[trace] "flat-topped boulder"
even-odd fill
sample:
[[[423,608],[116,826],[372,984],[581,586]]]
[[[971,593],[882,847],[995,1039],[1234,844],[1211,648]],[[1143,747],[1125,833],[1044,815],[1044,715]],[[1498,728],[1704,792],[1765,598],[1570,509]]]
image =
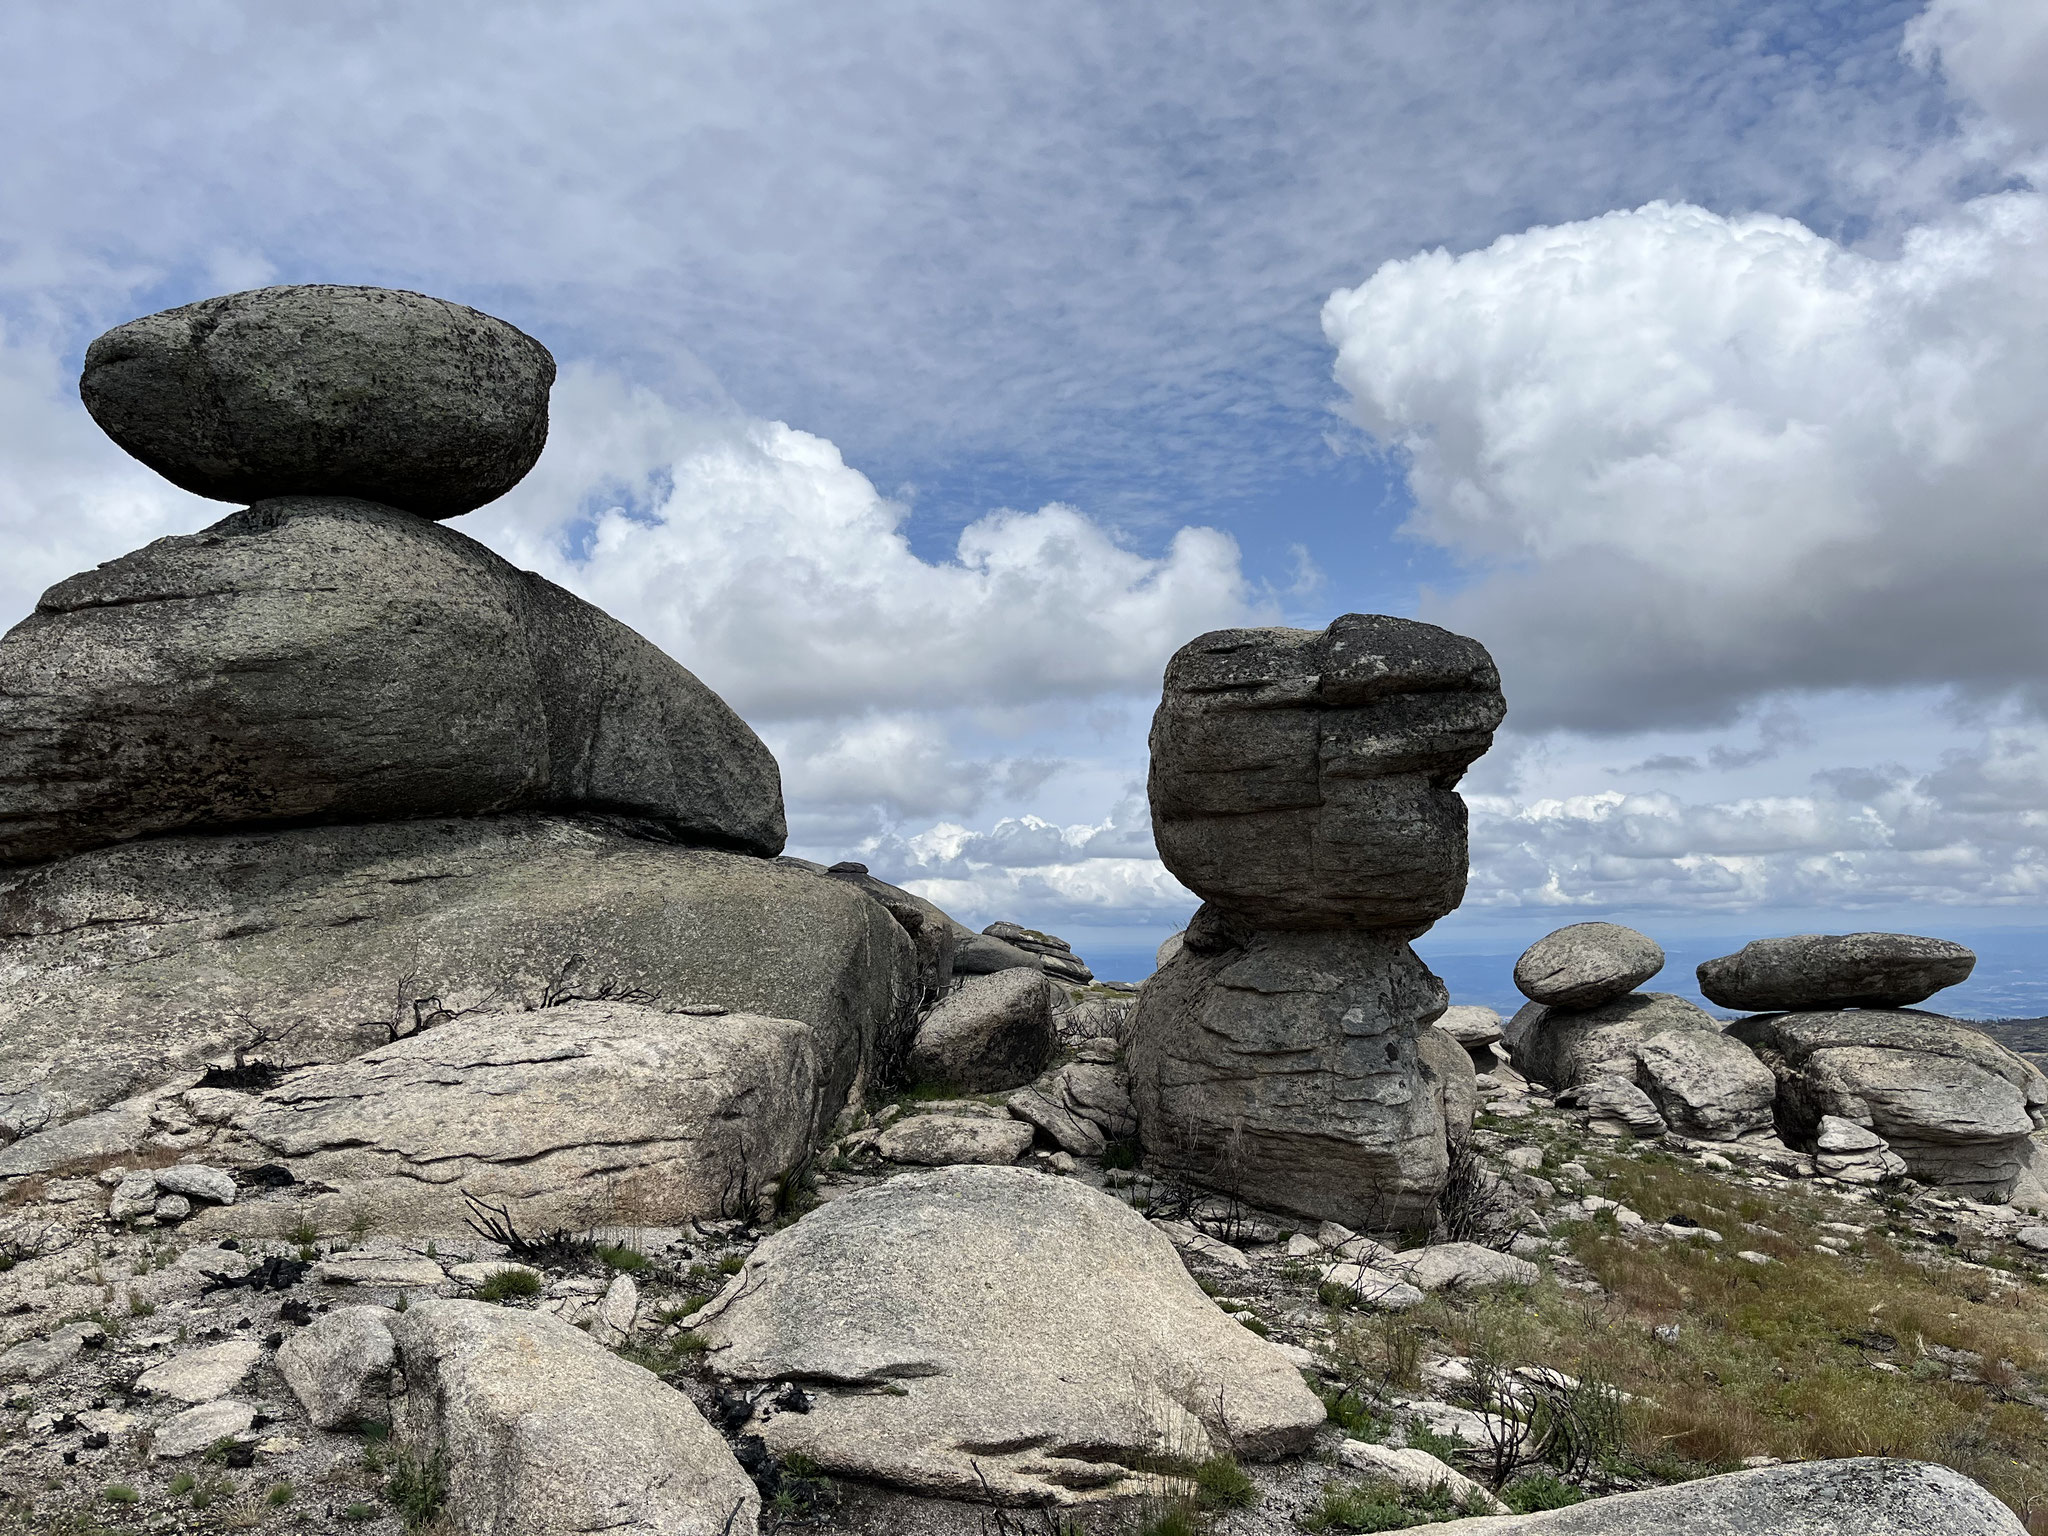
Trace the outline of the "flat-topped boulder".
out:
[[[203,1229],[280,1236],[305,1216],[321,1230],[338,1230],[359,1213],[379,1232],[463,1231],[471,1194],[505,1210],[521,1232],[600,1226],[623,1201],[648,1221],[669,1224],[719,1216],[738,1188],[757,1191],[804,1159],[822,1115],[826,1060],[817,1031],[805,1023],[741,1013],[680,1014],[631,1003],[585,1000],[529,1012],[467,1015],[344,1061],[292,1072],[237,1114],[213,1151],[245,1165],[285,1167],[309,1196],[240,1204],[210,1213]],[[366,1279],[360,1284],[439,1283],[440,1269],[427,1260],[431,1280]]]
[[[1860,1010],[1765,1014],[1734,1022],[1727,1033],[1749,1045],[1777,1076],[1777,1119],[1786,1138],[1812,1144],[1829,1115],[1871,1129],[1920,1180],[1996,1201],[2007,1198],[2033,1158],[2030,1133],[2048,1124],[2048,1077],[2031,1063],[1965,1023],[1917,1010]]]
[[[1701,993],[1719,1006],[1753,1012],[1800,1011],[1845,1008],[1904,1009],[1968,978],[1975,966],[1975,954],[1964,946],[1943,939],[1875,932],[1844,935],[1803,935],[1755,940],[1734,954],[1702,962],[1696,970]]]
[[[1139,998],[1129,1053],[1130,1076],[1146,1151],[1154,1161],[1264,1208],[1371,1228],[1396,1227],[1426,1212],[1448,1170],[1444,1059],[1432,1064],[1420,1036],[1445,1007],[1444,986],[1399,936],[1383,932],[1267,932],[1227,937],[1199,913],[1182,954],[1149,980]],[[1472,1092],[1469,1058],[1458,1064],[1464,1094]],[[1437,1036],[1452,1056],[1464,1056],[1446,1036]]]
[[[237,1058],[285,1068],[352,1057],[467,1009],[522,1010],[582,997],[719,1008],[809,1024],[821,1054],[823,1131],[862,1073],[897,1050],[910,1021],[916,960],[909,938],[880,905],[841,883],[774,861],[658,841],[610,823],[514,816],[320,827],[127,843],[0,875],[0,938],[10,962],[0,981],[0,1111],[23,1130],[62,1135],[66,1122]],[[68,1155],[104,1155],[149,1129],[147,1105],[114,1119]]]
[[[1325,630],[1245,629],[1208,633],[1182,647],[1169,663],[1151,734],[1150,798],[1157,849],[1169,870],[1218,910],[1255,926],[1295,928],[1403,928],[1412,935],[1458,906],[1466,881],[1467,815],[1455,787],[1468,765],[1486,750],[1505,711],[1497,671],[1480,643],[1427,624],[1377,615],[1345,615]]]
[[[269,824],[578,809],[654,820],[683,841],[774,855],[786,836],[778,767],[761,740],[707,686],[628,627],[453,530],[365,501],[294,497],[254,505],[195,535],[167,538],[53,586],[0,644],[0,864],[43,860],[138,837]]]
[[[1229,1318],[1194,1284],[1169,1241],[1126,1204],[1081,1182],[1022,1169],[957,1167],[907,1175],[833,1201],[765,1240],[693,1325],[713,1372],[744,1382],[800,1381],[814,1396],[808,1412],[776,1412],[750,1425],[779,1456],[802,1453],[827,1472],[927,1493],[1028,1504],[1059,1502],[1112,1487],[1135,1467],[1166,1456],[1198,1460],[1223,1450],[1254,1461],[1306,1450],[1325,1413],[1285,1355]]]
[[[87,351],[79,392],[95,420],[123,449],[185,490],[218,500],[253,502],[281,495],[359,496],[435,520],[462,515],[506,493],[530,470],[545,445],[555,362],[544,346],[505,321],[456,303],[409,291],[314,283],[261,289],[203,300],[129,322],[100,336]]]
[[[1517,961],[1513,975],[1517,989],[1534,1002],[1565,1009],[1593,1008],[1626,994],[1655,976],[1664,964],[1664,952],[1654,940],[1636,930],[1614,923],[1588,922],[1565,926],[1531,945]]]

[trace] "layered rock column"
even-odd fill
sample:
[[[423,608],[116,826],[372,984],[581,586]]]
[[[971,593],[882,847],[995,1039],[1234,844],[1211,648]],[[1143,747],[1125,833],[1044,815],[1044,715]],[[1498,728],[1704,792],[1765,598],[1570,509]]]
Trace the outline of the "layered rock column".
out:
[[[1408,943],[1461,901],[1467,874],[1466,809],[1455,788],[1506,712],[1496,669],[1482,645],[1434,626],[1379,615],[1345,615],[1325,630],[1223,630],[1195,639],[1171,659],[1151,738],[1150,808],[1162,861],[1204,900],[1179,950],[1142,990],[1130,1065],[1145,1149],[1156,1162],[1267,1208],[1376,1228],[1403,1225],[1424,1213],[1443,1184],[1449,1158],[1444,1101],[1453,1074],[1471,1072],[1462,1050],[1427,1033],[1449,998]]]

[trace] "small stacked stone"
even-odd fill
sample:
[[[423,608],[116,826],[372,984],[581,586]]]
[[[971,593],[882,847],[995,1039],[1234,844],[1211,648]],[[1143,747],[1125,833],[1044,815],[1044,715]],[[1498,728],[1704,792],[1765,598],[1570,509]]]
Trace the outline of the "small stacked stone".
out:
[[[1094,981],[1094,973],[1073,951],[1071,945],[1058,937],[1011,922],[999,921],[982,929],[983,936],[999,939],[1025,952],[1040,956],[1045,974],[1058,980],[1084,986]]]
[[[1455,788],[1505,714],[1497,670],[1481,644],[1429,624],[1354,613],[1321,630],[1241,629],[1202,635],[1171,658],[1152,730],[1150,792],[1155,839],[1165,865],[1205,903],[1140,997],[1129,1058],[1145,1149],[1158,1162],[1271,1209],[1377,1228],[1404,1224],[1425,1212],[1446,1177],[1450,1139],[1468,1124],[1474,1066],[1462,1046],[1431,1026],[1449,999],[1408,943],[1461,901],[1467,874],[1466,809]]]
[[[1560,928],[1528,948],[1514,967],[1515,986],[1530,1000],[1508,1023],[1503,1035],[1514,1066],[1526,1076],[1559,1091],[1561,1103],[1585,1112],[1596,1130],[1651,1139],[1673,1130],[1702,1140],[1728,1141],[1771,1127],[1775,1080],[1745,1047],[1724,1037],[1716,1020],[1683,997],[1634,990],[1661,972],[1666,956],[1656,941],[1630,927],[1589,921]]]
[[[0,644],[0,865],[43,861],[152,835],[272,825],[585,809],[657,822],[679,839],[774,855],[785,840],[778,770],[756,735],[702,683],[638,635],[582,601],[440,524],[511,490],[543,450],[554,362],[542,345],[502,320],[421,293],[311,284],[258,290],[185,306],[118,326],[89,348],[80,390],[89,411],[120,446],[188,491],[251,504],[197,535],[167,538],[56,585]]]

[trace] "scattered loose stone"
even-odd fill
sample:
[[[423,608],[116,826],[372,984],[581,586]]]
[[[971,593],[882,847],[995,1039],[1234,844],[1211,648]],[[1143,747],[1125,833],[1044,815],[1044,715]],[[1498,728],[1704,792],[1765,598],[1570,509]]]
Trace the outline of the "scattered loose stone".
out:
[[[45,1338],[25,1341],[13,1345],[0,1355],[0,1383],[43,1380],[70,1364],[87,1344],[103,1338],[105,1332],[96,1324],[72,1323],[59,1328]]]
[[[1387,1262],[1387,1267],[1424,1291],[1451,1289],[1481,1289],[1503,1284],[1534,1285],[1540,1274],[1534,1264],[1476,1243],[1454,1241],[1399,1254]]]
[[[242,1434],[252,1426],[256,1413],[255,1405],[236,1399],[221,1399],[189,1408],[173,1417],[157,1428],[151,1447],[152,1455],[159,1458],[176,1459],[204,1452],[220,1439]]]
[[[233,1177],[223,1169],[193,1164],[181,1164],[157,1170],[154,1176],[157,1188],[167,1193],[223,1205],[231,1205],[236,1201],[237,1189]]]

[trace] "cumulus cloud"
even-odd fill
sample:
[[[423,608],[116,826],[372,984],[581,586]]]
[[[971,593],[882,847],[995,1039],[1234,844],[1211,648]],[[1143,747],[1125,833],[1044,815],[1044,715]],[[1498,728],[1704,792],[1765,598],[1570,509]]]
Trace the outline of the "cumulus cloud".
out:
[[[1982,153],[2019,160],[2037,183],[2048,161],[2041,158],[2048,144],[2048,12],[2033,0],[1935,0],[1905,28],[1904,46],[1907,56],[1924,69],[1939,71],[1959,94],[1975,106],[1973,126],[1984,140]]]
[[[1500,656],[1520,726],[1607,730],[1731,718],[1746,701],[1783,689],[1952,683],[1979,690],[2041,687],[2038,659],[2048,641],[2048,546],[2038,537],[2048,473],[2048,198],[2017,191],[1982,197],[1911,233],[1895,258],[1866,257],[1787,219],[1663,204],[1509,236],[1461,257],[1438,250],[1385,265],[1360,287],[1335,293],[1323,314],[1353,419],[1405,457],[1417,505],[1407,529],[1462,556],[1483,574],[1465,590],[1424,603],[1426,615],[1484,637]]]

